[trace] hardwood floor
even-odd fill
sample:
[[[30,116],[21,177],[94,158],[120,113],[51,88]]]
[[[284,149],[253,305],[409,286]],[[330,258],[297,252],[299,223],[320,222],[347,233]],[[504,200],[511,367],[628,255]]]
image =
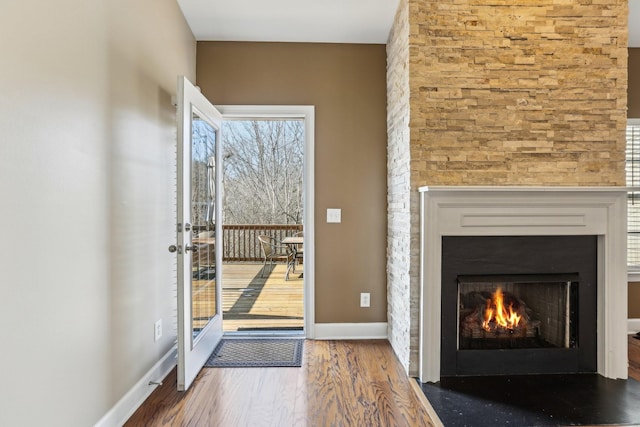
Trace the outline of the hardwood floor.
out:
[[[422,400],[424,395],[416,393],[414,381],[407,377],[387,341],[307,341],[305,346],[302,368],[203,368],[189,391],[182,393],[177,392],[175,370],[164,380],[164,384],[157,389],[128,421],[127,426],[311,426],[433,426]]]
[[[127,422],[126,426],[328,426],[439,426],[428,416],[432,409],[415,382],[407,377],[386,340],[370,341],[306,341],[302,368],[204,368],[189,391],[183,394],[176,391],[175,369]],[[640,340],[629,337],[629,376],[640,382]]]

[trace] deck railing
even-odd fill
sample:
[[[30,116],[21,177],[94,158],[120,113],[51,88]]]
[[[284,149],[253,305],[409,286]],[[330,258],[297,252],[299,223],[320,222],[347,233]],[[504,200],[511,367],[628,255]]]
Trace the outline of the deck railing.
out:
[[[263,261],[263,256],[258,237],[260,235],[267,235],[275,238],[279,241],[303,230],[303,224],[286,224],[272,225],[260,224],[256,225],[250,224],[241,224],[237,225],[223,225],[223,261]]]

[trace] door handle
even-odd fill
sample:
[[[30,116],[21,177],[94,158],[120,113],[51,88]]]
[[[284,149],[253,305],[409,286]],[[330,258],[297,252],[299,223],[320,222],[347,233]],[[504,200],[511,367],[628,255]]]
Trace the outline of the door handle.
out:
[[[187,252],[189,251],[196,252],[198,251],[198,246],[196,245],[185,245],[184,249],[186,253]]]
[[[181,248],[179,245],[170,245],[168,248],[168,249],[170,253],[175,253],[176,251],[179,255],[180,254],[182,253]]]

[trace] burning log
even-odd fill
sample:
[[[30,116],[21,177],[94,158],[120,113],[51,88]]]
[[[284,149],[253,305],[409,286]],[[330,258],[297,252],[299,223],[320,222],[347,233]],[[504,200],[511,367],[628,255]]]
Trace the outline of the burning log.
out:
[[[461,296],[462,307],[461,312],[460,333],[462,338],[492,338],[496,339],[513,338],[531,338],[539,335],[540,321],[530,319],[525,302],[508,292],[503,292],[499,287],[493,294],[486,292],[470,292]]]

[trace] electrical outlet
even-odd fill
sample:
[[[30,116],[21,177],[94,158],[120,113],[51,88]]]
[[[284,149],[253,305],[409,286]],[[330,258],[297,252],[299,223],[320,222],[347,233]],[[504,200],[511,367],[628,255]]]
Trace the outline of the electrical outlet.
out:
[[[160,319],[156,321],[154,327],[154,341],[158,341],[162,336],[162,319]]]
[[[360,296],[360,307],[370,307],[370,293],[361,293]]]

